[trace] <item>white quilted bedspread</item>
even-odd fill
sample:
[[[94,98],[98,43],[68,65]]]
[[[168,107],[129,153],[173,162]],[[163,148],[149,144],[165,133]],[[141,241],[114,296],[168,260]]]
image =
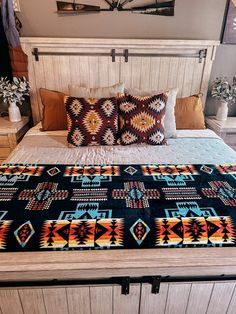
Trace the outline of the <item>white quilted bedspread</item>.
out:
[[[209,130],[188,130],[178,131],[178,135],[176,139],[169,139],[167,145],[163,146],[136,145],[126,146],[106,146],[90,147],[68,148],[66,140],[67,131],[40,132],[40,123],[28,132],[22,141],[18,146],[11,154],[6,161],[8,163],[30,163],[53,164],[138,164],[147,163],[170,164],[186,163],[197,164],[207,164],[236,163],[236,152],[231,149],[213,132]]]

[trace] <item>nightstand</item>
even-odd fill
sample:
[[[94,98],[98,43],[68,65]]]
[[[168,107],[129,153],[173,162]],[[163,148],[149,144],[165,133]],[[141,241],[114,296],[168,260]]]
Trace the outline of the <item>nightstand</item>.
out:
[[[227,144],[236,151],[236,117],[227,117],[229,118],[225,121],[219,121],[213,116],[208,116],[210,117],[206,117],[206,126],[210,129],[212,130],[224,140],[226,144]]]
[[[0,163],[2,163],[8,156],[11,152],[17,145],[25,134],[29,128],[29,117],[22,117],[22,121],[17,122],[13,122],[15,123],[9,121],[8,117],[0,117]]]

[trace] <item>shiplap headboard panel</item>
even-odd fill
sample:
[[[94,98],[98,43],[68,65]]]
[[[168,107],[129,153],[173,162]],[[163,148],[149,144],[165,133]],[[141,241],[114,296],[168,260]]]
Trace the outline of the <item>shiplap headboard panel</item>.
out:
[[[40,122],[42,115],[42,106],[39,93],[39,88],[42,87],[67,93],[68,91],[68,84],[79,84],[83,86],[98,87],[102,87],[114,84],[120,82],[124,82],[126,87],[141,88],[147,90],[161,90],[174,87],[179,87],[179,96],[187,96],[201,92],[205,102],[212,65],[215,55],[216,48],[219,43],[215,41],[195,40],[175,40],[107,39],[43,38],[22,38],[22,44],[24,51],[29,55],[29,76],[31,88],[31,101],[34,123]],[[189,55],[198,54],[202,50],[206,51],[206,56],[200,63],[198,57],[189,57]],[[39,55],[39,59],[37,62],[32,52],[34,48],[38,48],[39,52],[47,55]],[[115,62],[112,62],[112,57],[105,54],[110,54],[112,49],[115,49],[117,54]],[[128,49],[130,56],[128,62],[125,62],[124,53],[125,49]],[[62,55],[54,55],[55,52]]]

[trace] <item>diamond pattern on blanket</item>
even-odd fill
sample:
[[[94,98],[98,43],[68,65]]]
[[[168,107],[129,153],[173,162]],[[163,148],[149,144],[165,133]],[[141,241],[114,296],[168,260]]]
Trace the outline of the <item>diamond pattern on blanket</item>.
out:
[[[236,190],[235,165],[190,165],[127,164],[121,165],[77,164],[75,165],[7,165],[1,166],[2,178],[0,189],[0,252],[12,251],[17,252],[79,250],[150,249],[212,247],[236,246]],[[102,110],[112,115],[109,101]],[[80,111],[76,102],[74,110]]]

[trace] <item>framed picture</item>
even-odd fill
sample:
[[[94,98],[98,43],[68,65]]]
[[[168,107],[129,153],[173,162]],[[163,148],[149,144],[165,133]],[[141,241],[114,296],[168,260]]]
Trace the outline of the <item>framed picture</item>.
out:
[[[226,12],[224,22],[221,42],[224,44],[236,44],[236,0],[229,0],[227,1],[227,5]]]

